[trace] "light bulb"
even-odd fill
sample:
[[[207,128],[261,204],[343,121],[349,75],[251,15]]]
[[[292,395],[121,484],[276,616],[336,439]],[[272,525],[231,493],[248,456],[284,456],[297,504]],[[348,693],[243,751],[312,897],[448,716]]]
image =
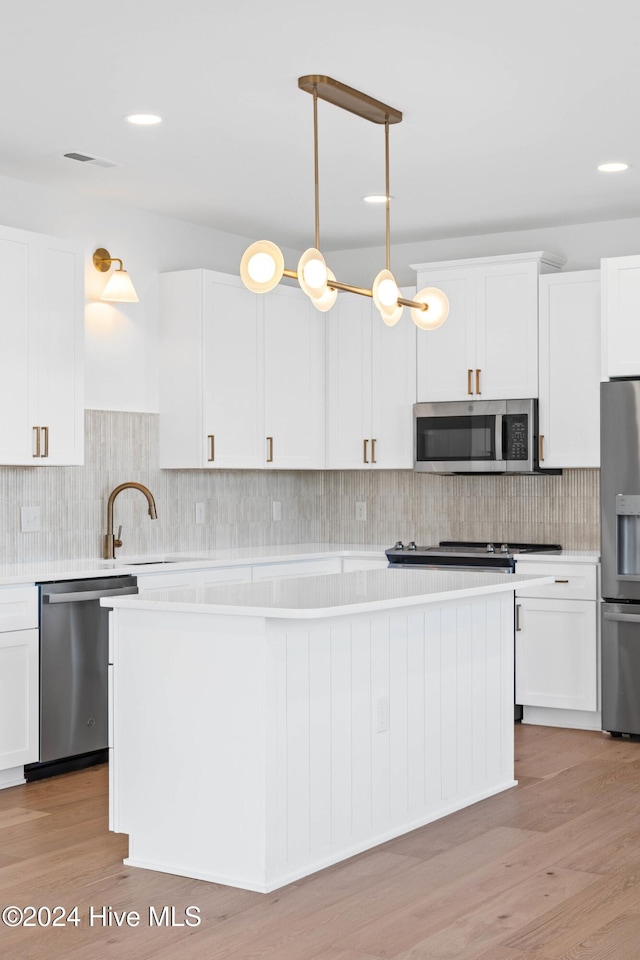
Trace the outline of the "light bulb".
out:
[[[317,248],[308,248],[302,255],[298,263],[297,272],[299,285],[306,294],[311,297],[320,297],[325,291],[327,276],[327,267],[322,253]]]
[[[282,278],[284,270],[284,257],[278,246],[270,241],[262,240],[255,242],[249,246],[243,255],[240,266],[240,275],[243,282],[248,289],[256,293],[265,293],[275,288]]]
[[[378,296],[381,303],[385,306],[392,307],[397,304],[398,294],[398,287],[394,280],[386,279],[380,283],[378,290]]]
[[[249,259],[248,268],[249,275],[251,279],[259,283],[264,283],[269,281],[273,277],[276,267],[275,261],[271,255],[264,252],[260,252],[255,254]]]
[[[399,290],[393,274],[388,269],[382,269],[375,278],[372,285],[372,298],[383,319],[387,325],[392,326],[399,320],[402,312],[402,305],[398,305]]]
[[[427,309],[411,308],[411,317],[416,326],[424,330],[434,330],[441,326],[447,319],[449,312],[449,301],[444,292],[434,287],[427,287],[418,292],[412,299],[417,302],[427,304]]]

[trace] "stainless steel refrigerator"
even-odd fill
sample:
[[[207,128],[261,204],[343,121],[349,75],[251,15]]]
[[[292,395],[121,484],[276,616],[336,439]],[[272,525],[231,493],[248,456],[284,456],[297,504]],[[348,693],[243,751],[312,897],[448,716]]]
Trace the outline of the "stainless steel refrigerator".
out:
[[[602,729],[618,736],[624,733],[640,735],[640,379],[605,382],[601,386],[601,527],[602,549],[601,660],[602,699]]]

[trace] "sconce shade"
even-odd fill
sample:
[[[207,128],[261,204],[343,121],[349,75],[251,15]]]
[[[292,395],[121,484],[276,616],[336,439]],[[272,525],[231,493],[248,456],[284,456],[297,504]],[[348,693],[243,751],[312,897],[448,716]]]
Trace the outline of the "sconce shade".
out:
[[[279,247],[267,239],[254,242],[248,247],[242,258],[240,266],[240,273],[242,281],[249,290],[256,293],[267,293],[276,287],[282,278],[284,270],[284,257]]]
[[[311,297],[312,304],[321,312],[327,312],[335,304],[338,294],[338,290],[327,285],[324,291],[319,297],[315,296]],[[327,276],[328,280],[336,281],[335,274],[327,267]]]
[[[139,302],[139,298],[137,294],[128,272],[123,269],[116,269],[111,275],[104,289],[100,299],[105,301],[116,302]]]
[[[449,301],[444,292],[438,288],[428,287],[418,292],[413,298],[414,302],[425,303],[428,307],[427,311],[416,308],[410,308],[411,316],[415,325],[424,330],[434,330],[441,326],[447,319],[449,312]]]

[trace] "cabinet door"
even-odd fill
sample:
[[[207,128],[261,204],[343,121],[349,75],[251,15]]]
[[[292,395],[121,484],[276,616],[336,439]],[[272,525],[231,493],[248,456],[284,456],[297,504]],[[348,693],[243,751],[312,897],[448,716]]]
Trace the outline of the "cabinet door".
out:
[[[201,440],[204,466],[215,468],[263,468],[265,461],[262,306],[257,296],[246,289],[239,278],[219,274],[214,277],[205,272],[203,282],[203,325],[202,348],[203,416],[204,432]]]
[[[534,262],[493,264],[477,270],[477,332],[475,369],[477,373],[477,393],[484,399],[502,399],[533,398],[538,396],[538,264]]]
[[[37,424],[41,432],[40,442],[41,456],[33,461],[36,465],[82,464],[83,460],[84,434],[83,355],[83,278],[81,257],[77,247],[63,240],[43,237],[39,239],[38,300],[38,323],[34,346],[37,377]]]
[[[602,379],[606,380],[612,377],[640,377],[640,325],[637,320],[640,315],[640,255],[606,259],[601,260],[602,282],[603,360]]]
[[[38,646],[38,629],[0,633],[0,771],[37,761],[39,753],[39,739],[38,732],[39,714],[38,695],[39,689]]]
[[[524,705],[586,711],[595,711],[597,707],[597,636],[596,603],[592,601],[568,601],[516,598],[516,702]]]
[[[277,469],[320,469],[324,467],[325,443],[325,333],[326,315],[317,311],[303,292],[294,288],[280,287],[270,293],[264,300],[265,452],[265,466]]]
[[[406,307],[399,322],[393,328],[385,325],[376,309],[372,305],[371,336],[371,389],[372,421],[371,425],[372,467],[379,469],[411,469],[413,465],[413,426],[412,407],[416,400],[416,336],[430,336],[423,331],[418,331]],[[412,288],[401,290],[403,297],[410,299],[416,291]]]
[[[450,307],[449,316],[442,326],[433,331],[417,331],[417,402],[430,402],[467,399],[475,394],[476,347],[475,343],[476,309],[476,271],[467,268],[462,270],[439,273],[419,273],[417,286],[418,290],[428,286],[438,287],[448,296]]]
[[[565,468],[600,467],[600,439],[599,435],[600,403],[601,335],[600,312],[600,270],[554,275],[540,277],[540,400],[539,404],[540,462],[542,467]]]
[[[341,293],[335,306],[326,314],[328,339],[327,364],[328,417],[327,428],[327,468],[332,469],[369,469],[371,459],[371,306],[369,298]]]
[[[36,421],[35,372],[31,362],[31,353],[36,334],[35,327],[35,304],[30,294],[37,268],[36,254],[26,235],[20,232],[2,231],[0,237],[0,408],[0,464],[35,464],[34,428]]]

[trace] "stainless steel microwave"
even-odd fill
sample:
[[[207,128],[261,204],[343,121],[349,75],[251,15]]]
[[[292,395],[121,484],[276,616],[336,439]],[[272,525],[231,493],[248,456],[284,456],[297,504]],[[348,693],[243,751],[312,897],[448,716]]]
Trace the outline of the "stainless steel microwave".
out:
[[[450,402],[418,403],[414,405],[414,470],[435,473],[521,473],[553,472],[541,470],[538,459],[538,431],[537,400],[533,399],[491,401],[475,400]]]

